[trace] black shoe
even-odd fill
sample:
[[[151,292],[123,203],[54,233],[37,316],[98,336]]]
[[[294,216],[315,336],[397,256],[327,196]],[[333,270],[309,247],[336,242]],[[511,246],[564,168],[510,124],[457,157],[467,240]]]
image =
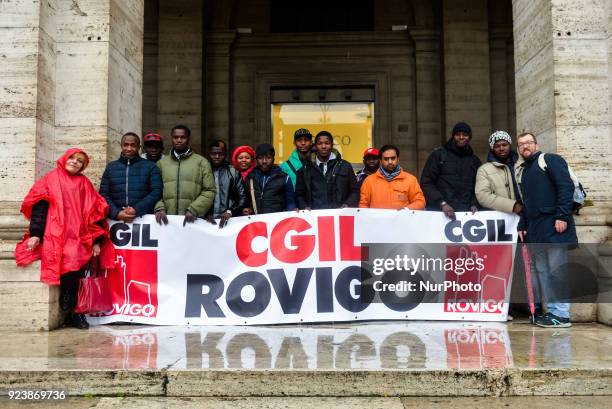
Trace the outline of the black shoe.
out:
[[[71,325],[76,328],[84,330],[89,329],[89,325],[86,319],[84,314],[73,313],[71,317]]]
[[[535,318],[535,325],[542,327],[549,328],[567,328],[571,327],[571,324],[569,318],[565,318],[559,317],[551,313],[546,313],[545,315]]]

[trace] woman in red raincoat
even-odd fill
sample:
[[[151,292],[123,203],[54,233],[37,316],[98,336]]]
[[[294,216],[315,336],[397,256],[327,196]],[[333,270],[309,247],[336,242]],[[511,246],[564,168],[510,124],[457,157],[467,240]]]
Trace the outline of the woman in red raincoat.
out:
[[[89,163],[89,158],[83,150],[76,148],[70,148],[57,161],[57,167],[39,179],[29,191],[21,207],[21,211],[30,222],[29,230],[15,249],[16,265],[23,266],[29,264],[35,260],[41,259],[41,281],[49,285],[60,285],[60,308],[69,313],[69,324],[84,330],[89,327],[84,315],[73,312],[77,302],[80,272],[88,263],[92,256],[100,256],[101,268],[112,268],[114,264],[114,249],[109,239],[108,226],[105,219],[108,212],[108,205],[102,196],[98,194],[91,182],[82,172]]]

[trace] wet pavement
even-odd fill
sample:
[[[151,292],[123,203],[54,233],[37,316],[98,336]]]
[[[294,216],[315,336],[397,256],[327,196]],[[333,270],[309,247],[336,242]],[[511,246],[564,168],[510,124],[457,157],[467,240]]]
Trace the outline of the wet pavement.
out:
[[[601,324],[575,324],[572,328],[552,330],[535,327],[526,322],[501,323],[429,322],[373,322],[357,324],[326,324],[295,326],[237,327],[162,327],[127,325],[97,326],[85,331],[68,328],[50,332],[0,332],[0,370],[63,370],[70,369],[119,370],[204,369],[367,370],[421,369],[426,370],[528,368],[612,368],[612,329]]]
[[[411,321],[289,326],[207,327],[173,327],[125,325],[96,326],[87,331],[68,329],[38,333],[0,332],[0,396],[14,389],[47,390],[65,390],[69,396],[124,396],[136,399],[132,403],[137,408],[143,401],[137,397],[215,397],[222,408],[228,402],[224,398],[343,397],[332,406],[354,399],[357,407],[409,407],[410,401],[377,400],[373,398],[420,396],[459,396],[482,397],[490,396],[585,395],[612,395],[612,328],[598,324],[575,324],[572,328],[555,330],[535,327],[525,321],[508,323],[426,322]],[[117,407],[122,401],[108,400],[85,401],[73,403],[101,407]],[[293,407],[291,402],[272,400],[259,402],[256,407]],[[181,399],[168,402],[168,407],[180,407]],[[294,407],[307,408],[311,403],[304,401]],[[145,407],[166,407],[156,402]],[[426,408],[432,401],[425,400],[420,403]],[[314,400],[312,406],[326,406]],[[588,406],[597,407],[598,399]]]

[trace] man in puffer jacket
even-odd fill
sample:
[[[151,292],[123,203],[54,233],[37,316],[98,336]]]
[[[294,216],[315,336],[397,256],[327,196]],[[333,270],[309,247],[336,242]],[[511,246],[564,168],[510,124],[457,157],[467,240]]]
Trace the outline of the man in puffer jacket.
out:
[[[164,186],[162,199],[155,206],[156,221],[160,224],[168,224],[167,215],[184,215],[183,227],[187,223],[193,223],[199,217],[204,217],[213,204],[216,192],[215,183],[210,163],[207,159],[195,153],[189,148],[190,134],[190,129],[183,125],[177,125],[172,129],[171,134],[173,148],[167,156],[156,163],[160,169]]]
[[[518,188],[515,178],[515,173],[514,169],[519,157],[517,153],[511,149],[512,140],[509,134],[503,131],[497,131],[490,136],[489,141],[490,151],[487,158],[488,162],[484,164],[478,169],[476,177],[475,193],[478,201],[484,208],[510,213],[520,214],[522,209]]]
[[[474,212],[478,210],[478,203],[474,192],[476,173],[481,164],[480,160],[473,152],[469,144],[472,137],[472,130],[468,124],[459,121],[454,127],[450,138],[445,145],[434,150],[429,156],[422,172],[420,184],[426,199],[427,210],[443,211],[448,218],[455,220],[455,211],[470,211]]]
[[[100,194],[104,197],[110,208],[109,217],[112,219],[130,223],[137,217],[153,213],[154,206],[161,197],[163,186],[160,172],[155,163],[144,159],[139,156],[140,144],[140,139],[137,134],[130,132],[123,135],[121,142],[121,154],[119,159],[108,164],[102,176],[100,187]]]

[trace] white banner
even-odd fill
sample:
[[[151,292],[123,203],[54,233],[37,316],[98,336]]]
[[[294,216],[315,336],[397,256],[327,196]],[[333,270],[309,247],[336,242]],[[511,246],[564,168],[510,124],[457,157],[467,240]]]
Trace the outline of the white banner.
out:
[[[239,325],[376,320],[443,320],[506,321],[516,239],[517,216],[497,212],[457,213],[457,221],[451,221],[439,212],[368,209],[344,209],[340,210],[289,212],[234,218],[222,229],[201,220],[183,227],[183,217],[169,216],[169,226],[159,226],[150,214],[130,224],[111,222],[111,237],[117,251],[117,268],[109,274],[113,295],[114,309],[107,315],[89,318],[91,323],[129,322],[166,325]],[[389,281],[390,271],[400,272],[401,281]]]

